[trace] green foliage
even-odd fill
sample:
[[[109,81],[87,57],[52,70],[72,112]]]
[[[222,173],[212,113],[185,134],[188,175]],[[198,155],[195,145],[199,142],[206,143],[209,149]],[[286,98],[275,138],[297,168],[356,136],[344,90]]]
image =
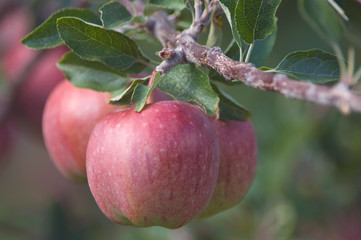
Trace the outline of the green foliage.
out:
[[[143,12],[145,16],[149,16],[153,14],[154,12],[162,10],[176,10],[180,11],[184,9],[186,6],[185,1],[181,0],[171,0],[173,1],[165,0],[150,0],[145,6],[144,12]]]
[[[206,46],[210,47],[215,46],[220,46],[222,42],[222,27],[215,19],[213,20],[212,20],[210,24],[210,28],[207,40]]]
[[[108,29],[112,29],[123,26],[123,25],[134,22],[140,23],[145,21],[146,20],[142,17],[134,17],[123,5],[118,2],[111,2],[104,4],[99,10],[101,13],[101,19],[104,27]]]
[[[236,28],[235,15],[235,11],[238,0],[219,0],[219,2],[224,12],[231,27],[232,33],[233,36],[235,40],[240,48],[242,47],[242,40],[241,40]]]
[[[150,0],[149,3],[154,5],[166,8],[177,10],[181,10],[185,8],[185,4],[184,0],[171,0],[173,1],[165,0]]]
[[[67,52],[63,57],[57,64],[58,68],[62,71],[66,78],[75,86],[82,88],[87,88],[99,91],[107,91],[112,92],[125,87],[125,86],[130,80],[125,75],[120,72],[113,69],[99,62],[92,61],[88,61],[81,58],[73,52]]]
[[[72,17],[64,17],[57,20],[57,27],[60,36],[70,49],[84,59],[91,61],[98,61],[117,70],[123,71],[129,69],[135,63],[145,63],[148,61],[142,55],[136,43],[132,40],[123,34],[112,30],[108,30],[103,28],[86,22],[80,19]]]
[[[254,45],[249,61],[250,62],[256,65],[256,67],[262,67],[270,54],[276,41],[277,33],[277,26],[275,23],[275,27],[272,33],[264,39],[262,40],[255,40]]]
[[[135,87],[134,92],[132,98],[134,106],[135,104],[134,110],[135,110],[139,112],[143,109],[149,96],[150,96],[152,92],[159,82],[160,80],[160,75],[157,71],[155,74],[153,78],[153,83],[150,85],[144,86],[146,85],[140,84],[139,84]]]
[[[143,108],[156,83],[161,90],[178,100],[190,102],[201,106],[209,115],[218,116],[223,119],[245,120],[250,118],[250,113],[217,88],[210,85],[210,79],[220,81],[228,85],[240,84],[238,82],[228,81],[213,70],[208,70],[208,75],[198,67],[191,64],[177,66],[166,75],[157,78],[153,85],[147,86],[147,78],[137,80],[125,89],[130,80],[127,76],[143,71],[147,66],[151,66],[139,47],[138,42],[149,53],[147,42],[138,38],[138,34],[131,38],[113,29],[147,21],[145,16],[134,16],[119,2],[112,1],[104,4],[99,8],[100,18],[90,11],[81,9],[64,9],[57,12],[50,17],[23,40],[24,45],[35,48],[51,48],[65,43],[73,51],[66,54],[58,64],[63,73],[75,86],[93,89],[99,91],[107,91],[120,94],[112,100],[113,105],[132,104],[138,112]],[[275,43],[277,32],[277,20],[275,14],[281,1],[277,0],[268,1],[262,0],[253,1],[235,0],[237,1],[219,0],[229,24],[234,39],[224,54],[237,61],[248,55],[250,61],[258,67],[263,66]],[[339,79],[339,70],[335,56],[319,50],[310,50],[291,53],[274,69],[267,67],[260,68],[273,72],[285,73],[296,79],[315,82],[321,84]],[[303,15],[327,38],[338,39],[342,31],[342,24],[340,18],[328,4],[321,1],[299,0],[299,7]],[[146,16],[152,12],[164,9],[179,11],[184,10],[188,2],[181,0],[174,1],[150,0],[146,5],[144,12]],[[212,19],[207,41],[208,45],[220,45],[222,41],[222,26]],[[315,8],[323,6],[321,14],[316,14]],[[325,26],[328,21],[332,22],[335,26]]]
[[[278,66],[274,69],[275,71],[287,74],[294,78],[301,80],[308,81],[312,81],[313,83],[322,84],[339,79],[340,75],[339,67],[338,62],[335,56],[331,54],[317,49],[306,51],[300,51],[291,53],[284,58]]]
[[[168,73],[162,76],[158,86],[160,90],[169,94],[176,99],[180,101],[190,102],[191,103],[196,104],[204,108],[208,115],[218,115],[218,107],[219,99],[217,95],[212,88],[210,84],[208,76],[201,70],[193,64],[183,64],[175,67]]]
[[[97,25],[101,25],[101,21],[94,13],[89,10],[85,9],[71,8],[65,8],[54,13],[45,21],[29,34],[23,39],[22,38],[22,43],[28,47],[36,49],[41,49],[52,48],[63,44],[63,40],[59,36],[56,26],[56,22],[58,18],[63,17],[69,16],[76,17],[83,20]]]
[[[215,85],[213,83],[212,86],[215,92],[216,92],[220,99],[219,106],[219,118],[222,119],[228,120],[243,121],[250,120],[252,116],[250,112],[245,108],[241,105],[229,95]]]
[[[261,66],[271,51],[275,41],[277,26],[276,27],[277,20],[275,14],[281,1],[279,0],[265,1],[261,0],[257,1],[235,1],[221,0],[220,3],[230,25],[233,37],[238,46],[241,51],[239,55],[236,50],[232,50],[233,53],[231,58],[235,60],[242,60],[246,56],[248,51],[253,51],[248,54],[252,57],[248,60],[257,66]],[[253,50],[249,50],[249,44],[253,44]],[[250,54],[254,51],[257,53]]]
[[[146,84],[149,79],[149,77],[148,77],[141,79],[137,79],[132,82],[130,86],[123,91],[117,96],[111,99],[110,102],[111,104],[121,106],[127,105],[131,105],[134,92],[138,85],[142,84]]]
[[[253,1],[239,0],[236,7],[234,19],[236,23],[237,32],[242,40],[248,44],[252,44],[255,40],[260,39],[265,39],[268,35],[272,33],[274,26],[276,22],[275,14],[281,0],[255,0]]]
[[[333,43],[338,41],[341,37],[343,33],[344,27],[344,23],[343,25],[342,19],[330,5],[327,1],[321,0],[298,0],[299,9],[301,14],[304,18],[315,30],[322,38],[328,42]]]

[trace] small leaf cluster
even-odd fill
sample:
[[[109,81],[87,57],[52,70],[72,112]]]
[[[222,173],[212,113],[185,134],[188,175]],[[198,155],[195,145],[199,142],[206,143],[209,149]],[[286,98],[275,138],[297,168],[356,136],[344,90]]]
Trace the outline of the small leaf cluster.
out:
[[[288,55],[274,68],[264,67],[263,65],[271,52],[276,40],[277,26],[277,21],[276,12],[282,0],[257,0],[253,1],[239,0],[234,1],[226,0],[220,0],[221,5],[230,24],[234,40],[226,53],[231,59],[243,61],[246,57],[246,60],[254,64],[261,69],[273,72],[283,73],[294,79],[321,84],[332,82],[340,78],[339,62],[336,57],[332,54],[319,49],[313,49],[293,52]],[[317,32],[322,36],[330,43],[335,44],[342,34],[343,26],[342,20],[327,2],[323,0],[299,0],[299,7],[300,10],[310,24],[315,27]]]

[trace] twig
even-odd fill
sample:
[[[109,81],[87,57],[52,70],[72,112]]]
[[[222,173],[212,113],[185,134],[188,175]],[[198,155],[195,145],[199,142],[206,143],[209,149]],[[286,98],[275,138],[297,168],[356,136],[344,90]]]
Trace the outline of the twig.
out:
[[[249,62],[249,60],[253,50],[254,44],[250,44],[250,46],[249,46],[245,60],[245,62]]]
[[[218,1],[213,1],[211,2],[209,7],[203,11],[201,15],[202,3],[200,0],[196,0],[195,3],[195,16],[192,24],[189,29],[183,30],[183,34],[193,38],[196,42],[198,40],[199,34],[203,31],[204,27],[208,25],[210,21],[212,15],[216,15],[221,9],[220,4],[219,6]],[[214,14],[211,13],[214,12]]]
[[[344,20],[349,21],[349,19],[346,15],[343,9],[333,0],[328,0],[329,4],[333,7],[340,16],[343,17]]]
[[[197,26],[204,26],[204,23],[210,20],[203,16],[188,29],[182,32],[179,32],[172,28],[167,20],[167,14],[160,12],[153,15],[146,24],[146,28],[162,43],[164,47],[170,46],[177,51],[173,58],[169,58],[163,61],[156,69],[161,73],[165,73],[178,64],[187,63],[194,63],[205,67],[212,68],[228,80],[238,80],[251,87],[267,91],[277,92],[288,98],[304,100],[320,104],[337,107],[342,113],[347,114],[351,112],[361,112],[361,96],[350,91],[349,86],[341,81],[333,87],[313,84],[309,82],[303,82],[290,79],[285,74],[275,74],[267,73],[257,69],[253,64],[235,61],[229,58],[217,47],[208,48],[197,43],[196,40],[202,28]]]

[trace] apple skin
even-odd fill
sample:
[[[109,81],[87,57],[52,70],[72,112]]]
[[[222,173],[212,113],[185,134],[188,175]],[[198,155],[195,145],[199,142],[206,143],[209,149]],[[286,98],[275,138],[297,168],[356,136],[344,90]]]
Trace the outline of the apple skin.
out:
[[[86,156],[86,150],[89,137],[97,121],[102,117],[111,111],[120,108],[107,103],[111,97],[108,93],[97,92],[92,90],[74,87],[68,80],[62,80],[54,89],[51,93],[46,103],[43,118],[43,135],[46,147],[54,163],[61,173],[69,179],[76,182],[82,182],[86,181],[86,170],[85,166]]]
[[[157,88],[155,88],[152,93],[151,98],[152,102],[169,101],[173,99],[167,94],[161,91]]]
[[[27,48],[20,43],[21,39],[30,31],[33,25],[33,18],[31,14],[27,9],[23,8],[19,8],[14,10],[7,13],[2,19],[0,23],[0,44],[1,66],[2,70],[9,82],[13,81],[21,72],[25,67],[36,55],[36,51]]]
[[[50,50],[42,56],[28,74],[25,80],[19,89],[18,96],[16,100],[16,109],[18,114],[23,117],[34,126],[39,129],[41,129],[43,111],[47,99],[50,93],[56,85],[64,79],[62,72],[57,68],[56,63],[69,48],[62,46]]]
[[[233,207],[239,203],[243,198],[252,184],[256,172],[258,152],[256,136],[251,121],[245,121],[241,122],[237,121],[228,121],[211,119],[216,129],[219,140],[220,148],[220,162],[219,173],[216,188],[209,204],[200,217],[202,218],[209,217],[223,211]]]
[[[161,226],[168,228],[179,228],[198,216],[208,204],[214,190],[218,175],[219,161],[219,144],[215,129],[205,114],[197,107],[188,103],[173,101],[163,101],[148,105],[140,113],[130,109],[125,111],[117,110],[110,113],[97,123],[93,131],[88,144],[86,165],[89,187],[99,207],[108,218],[122,225],[132,225],[140,227]]]
[[[20,40],[30,31],[33,25],[34,20],[32,15],[30,11],[22,6],[18,8],[8,12],[1,18],[0,27],[0,33],[1,31],[0,40],[0,52],[7,51],[11,50],[16,47],[20,44]]]
[[[5,76],[7,80],[7,82],[12,83],[17,79],[28,64],[35,58],[36,54],[35,50],[29,49],[24,46],[20,43],[17,44],[17,45],[12,48],[10,48],[10,51],[5,51],[1,57],[1,66],[3,70]]]

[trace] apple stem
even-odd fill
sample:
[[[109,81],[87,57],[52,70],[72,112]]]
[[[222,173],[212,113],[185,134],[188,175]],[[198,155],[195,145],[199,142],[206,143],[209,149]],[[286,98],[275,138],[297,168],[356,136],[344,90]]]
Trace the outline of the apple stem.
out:
[[[151,86],[153,84],[155,75],[157,72],[155,69],[151,74],[148,82],[148,86]],[[151,104],[153,101],[153,90],[148,97],[146,103],[147,104]]]

